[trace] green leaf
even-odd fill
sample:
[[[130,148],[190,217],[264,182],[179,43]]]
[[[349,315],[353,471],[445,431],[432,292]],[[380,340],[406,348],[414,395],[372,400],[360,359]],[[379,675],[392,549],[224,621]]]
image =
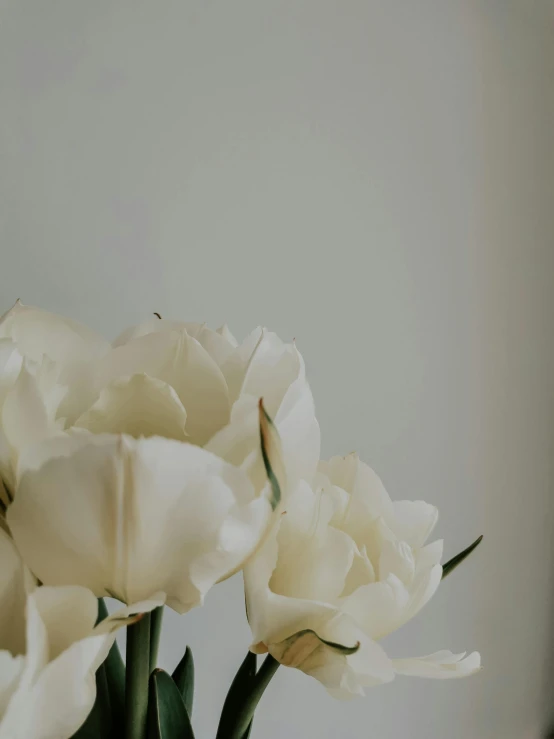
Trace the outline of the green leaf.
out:
[[[169,675],[161,669],[155,669],[150,677],[148,723],[147,739],[195,739],[190,720],[178,687]]]
[[[221,715],[216,739],[226,739],[232,735],[231,732],[235,724],[237,710],[248,698],[256,672],[257,662],[257,658],[255,654],[249,651],[238,670],[228,692],[222,711]],[[244,735],[244,739],[247,739],[251,726],[249,726]]]
[[[459,565],[472,553],[481,542],[483,538],[482,534],[468,547],[443,565],[443,569],[442,580],[446,577]]]
[[[123,736],[124,732],[125,716],[125,666],[117,642],[114,642],[103,665],[107,685],[107,690],[109,695],[112,715],[112,720],[116,736]],[[108,611],[104,599],[100,598],[98,601],[98,614],[97,623],[103,621],[108,615]]]
[[[256,708],[264,692],[280,664],[275,658],[268,654],[258,671],[252,674],[248,656],[244,661],[234,680],[224,705],[216,739],[246,739],[249,734]]]
[[[97,693],[94,705],[86,720],[71,739],[98,739],[100,736],[103,739],[114,739],[120,736],[115,730],[112,719],[109,693],[104,665],[101,665],[96,673],[96,681]]]
[[[183,657],[173,673],[172,678],[177,686],[182,696],[189,717],[192,717],[194,690],[194,662],[191,649],[187,646]]]

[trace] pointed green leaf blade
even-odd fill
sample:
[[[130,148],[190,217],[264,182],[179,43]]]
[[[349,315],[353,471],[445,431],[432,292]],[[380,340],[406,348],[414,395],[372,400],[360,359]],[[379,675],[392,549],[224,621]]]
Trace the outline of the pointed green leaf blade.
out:
[[[148,739],[194,739],[193,729],[180,692],[172,678],[164,671],[160,669],[155,669],[150,678],[148,724],[147,735]]]
[[[483,536],[481,535],[468,547],[443,565],[443,569],[442,580],[446,577],[470,555],[477,547],[481,543]]]
[[[238,670],[228,692],[221,714],[217,735],[217,739],[226,739],[231,735],[230,732],[235,725],[236,715],[237,708],[242,705],[250,693],[252,685],[252,681],[256,673],[257,662],[257,658],[255,654],[249,651]],[[247,739],[250,728],[249,726],[244,735],[245,739]]]
[[[194,662],[192,652],[188,645],[183,657],[173,673],[172,677],[182,696],[189,717],[192,717],[194,690]]]
[[[110,702],[113,726],[116,736],[123,736],[124,731],[125,711],[125,666],[117,642],[114,642],[102,667],[105,673],[105,679]],[[97,624],[109,616],[104,598],[98,598],[98,611]]]
[[[112,720],[110,700],[104,665],[101,665],[98,669],[96,675],[96,683],[97,693],[94,705],[86,720],[73,736],[72,739],[98,739],[98,737],[102,737],[106,739],[114,739],[119,735],[115,730]]]

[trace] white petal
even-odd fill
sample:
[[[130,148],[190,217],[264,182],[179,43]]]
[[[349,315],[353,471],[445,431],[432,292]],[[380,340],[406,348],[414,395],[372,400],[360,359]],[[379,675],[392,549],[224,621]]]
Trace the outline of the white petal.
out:
[[[180,330],[183,324],[180,322],[155,317],[138,325],[132,326],[123,331],[113,342],[112,345],[115,348],[122,346],[129,343],[134,339],[153,333],[163,333],[175,330]]]
[[[184,325],[188,334],[199,342],[220,368],[223,367],[236,348],[236,342],[231,341],[224,335],[207,327],[205,324],[185,323]]]
[[[439,565],[434,565],[431,569],[422,572],[416,575],[410,590],[410,600],[406,608],[404,615],[404,623],[412,618],[427,604],[438,588],[441,582],[442,576],[442,567]]]
[[[349,596],[342,600],[341,607],[345,612],[351,615],[364,631],[374,639],[378,640],[400,627],[405,621],[404,615],[409,603],[410,596],[404,584],[394,575],[390,575],[385,582],[375,582],[361,587]]]
[[[24,666],[24,657],[20,655],[15,657],[9,650],[0,650],[0,737],[4,736],[2,730],[1,720],[5,713],[9,702],[19,683]]]
[[[345,581],[353,562],[356,547],[353,541],[347,534],[327,525],[324,517],[320,513],[323,502],[304,483],[287,504],[287,514],[282,517],[280,529],[278,534],[279,558],[269,584],[272,591],[285,596],[334,603],[344,589]],[[310,507],[303,514],[307,520],[301,529],[294,511],[295,499],[303,489],[307,493],[311,493]],[[327,521],[332,513],[332,507],[327,515]]]
[[[42,582],[55,585],[77,583],[89,588],[98,596],[113,595],[128,603],[146,598],[159,590],[167,594],[168,605],[182,612],[200,603],[207,589],[239,564],[266,531],[272,514],[268,490],[256,496],[245,472],[235,468],[199,447],[156,437],[136,440],[126,436],[99,435],[70,438],[52,443],[56,453],[65,448],[65,456],[52,457],[38,468],[23,475],[16,500],[8,510],[8,520],[15,539],[27,562]]]
[[[388,524],[398,538],[398,539],[407,543],[414,548],[418,548],[423,546],[430,535],[436,524],[438,517],[438,512],[435,507],[422,501],[395,501],[393,504],[393,518],[387,520]]]
[[[353,453],[343,457],[333,457],[327,462],[320,462],[319,468],[329,479],[331,483],[350,494],[349,502],[340,526],[351,534],[360,546],[366,543],[370,557],[372,559],[371,542],[367,540],[367,531],[371,523],[383,517],[387,518],[392,510],[392,503],[380,479],[371,468],[360,460],[357,454]]]
[[[478,652],[474,652],[466,657],[465,653],[454,654],[446,649],[430,655],[418,658],[409,659],[393,660],[394,669],[396,673],[411,676],[440,679],[464,677],[474,674],[481,669],[481,660]]]
[[[56,659],[45,666],[32,683],[27,682],[25,678],[25,669],[18,689],[12,697],[0,728],[0,739],[57,739],[71,737],[84,722],[93,706],[96,695],[95,673],[105,658],[114,639],[114,635],[98,635],[89,637],[73,644]]]
[[[346,578],[343,592],[340,594],[345,597],[351,594],[361,586],[375,582],[376,577],[374,569],[370,560],[364,546],[360,549],[356,548],[352,566]]]
[[[32,595],[32,599],[46,630],[48,641],[48,660],[51,661],[76,642],[89,636],[94,628],[98,611],[98,601],[91,591],[83,587],[72,585],[61,587],[54,587],[42,586],[37,588]]]
[[[14,489],[17,476],[18,459],[26,448],[56,433],[59,425],[54,421],[52,410],[49,406],[46,395],[42,392],[40,380],[37,376],[32,374],[24,364],[16,381],[6,397],[1,412],[0,465],[0,472],[9,488]]]
[[[443,540],[437,540],[418,550],[415,555],[416,563],[416,572],[417,574],[430,569],[435,565],[440,564],[443,554]]]
[[[405,541],[395,542],[384,540],[379,561],[379,579],[385,581],[391,573],[399,578],[407,587],[411,586],[415,572],[415,559],[411,548]]]
[[[75,421],[75,426],[84,428],[94,433],[124,433],[137,437],[159,436],[182,440],[186,438],[185,425],[187,416],[184,408],[174,389],[164,382],[144,374],[137,374],[130,377],[117,378],[102,390],[98,399],[91,408]]]
[[[220,367],[224,364],[237,345],[230,332],[214,331],[204,324],[188,322],[181,322],[155,318],[149,321],[130,328],[125,331],[114,341],[113,346],[118,347],[128,343],[134,339],[153,333],[165,333],[173,331],[181,332],[185,330],[191,337],[197,340]]]
[[[264,339],[264,332],[262,328],[257,328],[239,345],[235,347],[235,351],[228,357],[222,368],[223,373],[228,387],[230,404],[233,405],[239,397],[243,388],[245,378],[249,365],[254,359],[255,354],[258,347]]]
[[[229,404],[227,386],[220,369],[206,350],[183,329],[148,334],[112,350],[99,364],[96,381],[99,389],[118,377],[143,373],[167,383],[175,390],[186,410],[187,416],[187,432],[190,442],[202,445],[229,421]]]
[[[15,382],[20,372],[23,361],[23,357],[17,348],[16,344],[10,338],[2,338],[0,341],[0,406],[2,405],[5,395]]]
[[[278,644],[270,645],[269,650],[273,657],[287,666],[296,667],[322,682],[333,696],[339,698],[348,698],[354,695],[363,695],[363,687],[388,682],[395,678],[391,662],[381,647],[371,640],[353,624],[349,618],[343,615],[338,615],[321,626],[317,634],[313,631],[301,632]]]
[[[337,609],[329,604],[298,598],[291,598],[273,593],[269,586],[269,582],[276,564],[278,551],[277,540],[279,526],[275,526],[254,558],[247,563],[244,569],[244,577],[248,620],[253,634],[252,650],[261,653],[267,651],[267,645],[280,642],[303,629],[314,628],[314,623],[319,627],[321,623],[330,619],[337,613]]]
[[[215,331],[222,336],[225,340],[235,348],[238,346],[238,342],[226,324],[224,324]]]
[[[39,362],[44,355],[57,362],[63,363],[91,359],[104,353],[109,347],[108,342],[91,329],[72,320],[31,306],[24,305],[18,301],[13,308],[0,319],[0,338],[11,338],[16,344],[21,354],[30,359]]]

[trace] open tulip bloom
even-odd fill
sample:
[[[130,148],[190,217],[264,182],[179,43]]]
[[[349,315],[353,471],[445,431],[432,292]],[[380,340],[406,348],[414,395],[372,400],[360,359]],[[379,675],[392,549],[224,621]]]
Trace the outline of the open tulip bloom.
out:
[[[191,739],[194,668],[189,648],[170,676],[156,664],[164,606],[183,614],[202,604],[210,587],[242,570],[252,641],[222,707],[217,739],[248,739],[257,703],[279,665],[300,670],[319,681],[336,699],[363,695],[366,688],[393,680],[396,675],[445,678],[468,676],[480,670],[480,656],[441,650],[427,656],[400,658],[389,655],[379,641],[406,623],[425,606],[446,576],[469,555],[481,538],[442,566],[443,541],[429,541],[437,520],[437,509],[421,501],[392,501],[375,473],[354,454],[320,460],[320,432],[302,357],[295,346],[260,327],[239,344],[226,327],[214,331],[200,324],[155,319],[126,331],[112,344],[77,322],[17,303],[0,321],[0,739]],[[127,628],[125,662],[114,639],[118,628]],[[120,608],[108,616],[104,597],[121,600]]]

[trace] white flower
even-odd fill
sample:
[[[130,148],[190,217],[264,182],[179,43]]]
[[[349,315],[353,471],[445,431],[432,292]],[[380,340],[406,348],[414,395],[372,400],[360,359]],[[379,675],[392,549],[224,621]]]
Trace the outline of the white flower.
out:
[[[303,360],[295,345],[282,342],[276,335],[259,327],[239,345],[226,327],[214,331],[201,324],[154,319],[124,332],[111,347],[86,329],[62,318],[17,304],[0,323],[0,333],[19,353],[4,361],[7,392],[3,402],[1,393],[2,337],[0,345],[0,473],[12,498],[24,449],[46,437],[63,433],[124,433],[136,438],[160,436],[203,446],[235,465],[243,465],[259,485],[266,476],[259,451],[258,402],[261,397],[281,436],[288,479],[313,479],[319,456],[320,439],[312,395],[305,376]]]
[[[2,565],[0,572],[0,739],[69,739],[84,722],[94,703],[96,693],[95,672],[105,658],[115,638],[115,630],[136,620],[132,614],[148,611],[163,603],[162,597],[121,610],[95,627],[98,610],[98,601],[89,590],[78,586],[34,588],[31,577],[22,563],[13,542],[4,532],[0,531],[0,554]]]
[[[16,483],[19,455],[25,447],[58,432],[64,425],[63,419],[59,417],[60,407],[70,385],[74,392],[90,384],[89,375],[91,363],[109,350],[109,343],[90,329],[71,320],[18,302],[14,307],[0,318],[0,477],[5,485],[0,484],[0,499],[6,506],[12,497]]]
[[[91,589],[97,597],[109,595],[128,603],[143,600],[159,590],[166,594],[168,605],[182,613],[201,603],[210,586],[241,568],[263,539],[278,509],[280,488],[266,478],[256,489],[246,471],[193,444],[156,437],[135,439],[127,435],[82,434],[52,439],[37,446],[29,456],[13,505],[8,508],[7,521],[18,547],[31,571],[46,585],[78,584]],[[266,415],[260,414],[268,463],[279,469],[278,440],[272,436]]]
[[[391,660],[377,641],[407,622],[430,600],[441,580],[442,541],[425,544],[437,520],[437,509],[421,501],[392,502],[378,477],[354,455],[343,458],[336,457],[320,465],[316,486],[300,483],[289,499],[278,529],[244,570],[248,616],[253,634],[253,652],[270,652],[281,664],[296,667],[318,679],[338,698],[362,693],[364,687],[393,680],[395,673],[446,678],[470,674],[480,667],[480,658],[476,652],[468,657],[444,652],[412,660]]]

